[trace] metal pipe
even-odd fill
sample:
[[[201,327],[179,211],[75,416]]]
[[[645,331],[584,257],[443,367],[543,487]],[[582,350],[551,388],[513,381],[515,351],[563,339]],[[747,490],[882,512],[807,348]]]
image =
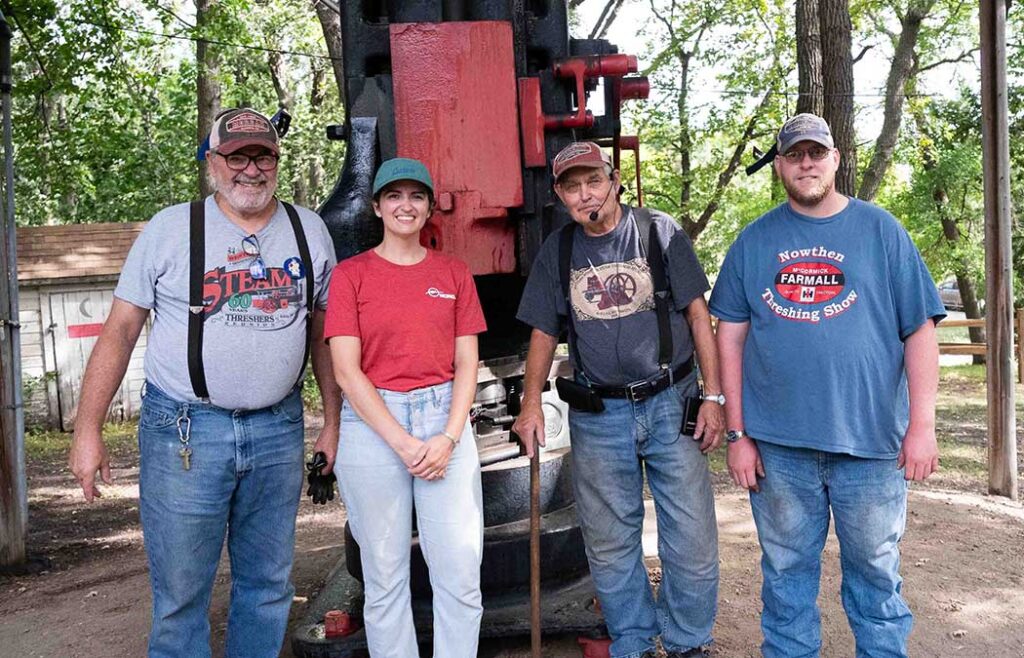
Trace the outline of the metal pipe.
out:
[[[535,445],[533,455],[530,460],[530,598],[531,620],[531,654],[533,658],[541,658],[541,625],[540,602],[540,484],[539,461],[539,445]]]

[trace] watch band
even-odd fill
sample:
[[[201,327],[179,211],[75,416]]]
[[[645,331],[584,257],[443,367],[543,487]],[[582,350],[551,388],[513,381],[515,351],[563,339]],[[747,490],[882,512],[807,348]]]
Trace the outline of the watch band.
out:
[[[710,401],[718,403],[720,405],[724,405],[726,401],[724,394],[718,394],[713,395],[709,394],[705,394],[701,396],[701,399],[705,401]]]
[[[455,437],[446,430],[442,430],[441,434],[450,440],[454,445],[458,445],[459,441],[459,437]]]
[[[744,430],[730,430],[726,432],[726,439],[727,443],[734,443],[747,436]]]

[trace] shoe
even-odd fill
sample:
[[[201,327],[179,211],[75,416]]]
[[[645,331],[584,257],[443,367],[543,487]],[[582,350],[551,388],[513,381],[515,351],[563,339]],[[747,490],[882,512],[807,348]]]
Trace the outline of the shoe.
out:
[[[695,647],[684,652],[674,651],[666,653],[666,658],[710,658],[710,653],[705,647]]]
[[[656,658],[656,653],[653,651],[645,651],[641,656],[641,658]]]

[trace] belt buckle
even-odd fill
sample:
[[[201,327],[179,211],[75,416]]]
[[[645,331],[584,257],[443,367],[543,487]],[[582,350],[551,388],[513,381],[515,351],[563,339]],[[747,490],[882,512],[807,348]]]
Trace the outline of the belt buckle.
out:
[[[639,402],[649,396],[648,389],[650,384],[647,380],[642,380],[637,382],[632,383],[625,386],[626,396],[631,402]]]

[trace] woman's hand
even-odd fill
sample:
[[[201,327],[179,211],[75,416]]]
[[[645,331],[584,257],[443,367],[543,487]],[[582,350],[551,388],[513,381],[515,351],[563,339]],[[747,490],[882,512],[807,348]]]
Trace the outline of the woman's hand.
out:
[[[446,468],[455,444],[443,434],[433,435],[428,441],[421,443],[424,453],[420,461],[416,464],[408,464],[408,470],[413,476],[428,480],[444,478]]]
[[[407,434],[401,444],[396,450],[396,452],[408,469],[410,473],[421,464],[425,457],[427,452],[427,444],[418,440],[412,436]]]

